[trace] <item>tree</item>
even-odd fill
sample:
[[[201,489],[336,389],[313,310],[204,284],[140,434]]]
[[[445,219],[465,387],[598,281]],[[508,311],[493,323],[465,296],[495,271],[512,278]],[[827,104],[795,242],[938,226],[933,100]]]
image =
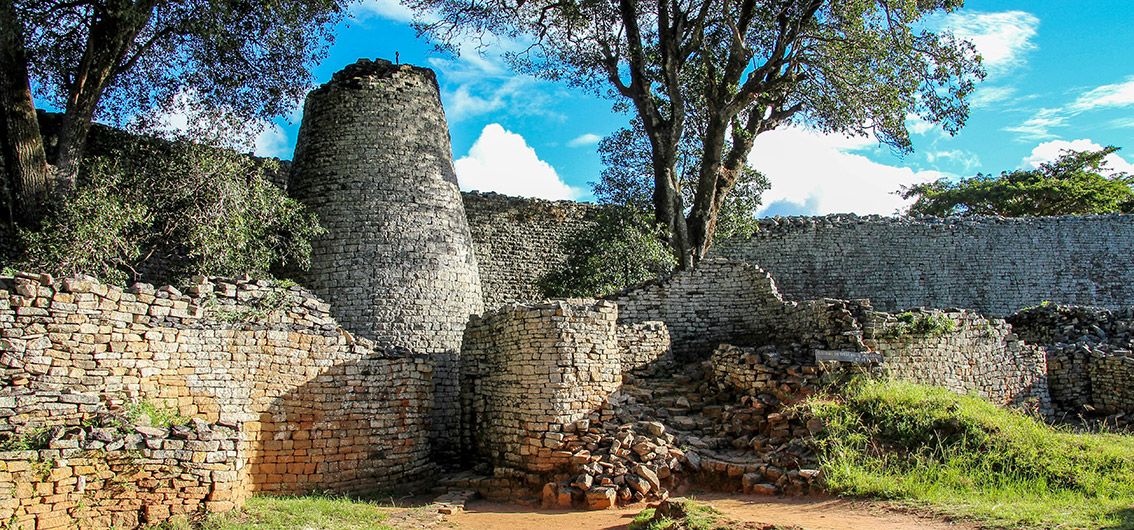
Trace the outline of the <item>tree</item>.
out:
[[[969,111],[965,98],[984,74],[972,43],[926,29],[915,29],[927,14],[958,9],[964,0],[610,0],[406,0],[411,8],[437,16],[417,26],[444,46],[466,36],[492,34],[529,41],[530,47],[506,57],[521,71],[607,92],[635,111],[649,142],[653,166],[653,210],[682,268],[695,264],[709,249],[722,206],[738,180],[756,135],[792,122],[806,123],[820,131],[870,135],[903,152],[911,148],[905,121],[912,112],[955,133],[963,124]],[[699,101],[701,159],[691,205],[686,209],[677,172],[679,145],[687,127],[690,101]]]
[[[162,112],[177,111],[208,119],[195,120],[195,125],[259,132],[245,127],[288,112],[311,85],[311,67],[325,54],[332,24],[341,18],[344,0],[275,0],[263,3],[244,0],[0,0],[0,96],[5,120],[0,121],[0,153],[21,219],[35,218],[52,184],[65,194],[73,191],[91,123],[96,118],[118,124],[131,123],[145,129]],[[42,99],[65,112],[57,143],[44,157],[44,142],[35,125],[35,108],[31,86]],[[47,162],[54,163],[55,181],[49,182]]]
[[[955,182],[946,179],[902,188],[898,193],[905,199],[917,198],[907,213],[936,216],[992,215],[1009,217],[1071,215],[1114,213],[1134,213],[1134,176],[1119,172],[1107,172],[1105,158],[1120,149],[1114,146],[1099,150],[1078,152],[1066,151],[1056,161],[1043,163],[1037,169],[1006,171],[997,176],[981,174]]]
[[[632,119],[630,128],[622,128],[599,142],[598,151],[605,167],[598,182],[592,183],[594,193],[599,203],[624,205],[638,212],[646,213],[652,211],[653,181],[653,170],[649,143],[638,119]],[[753,233],[757,225],[755,214],[761,204],[761,195],[771,187],[767,177],[745,163],[736,183],[720,208],[715,241],[748,237]],[[700,150],[696,134],[686,134],[680,143],[676,170],[683,203],[690,204],[699,174]]]

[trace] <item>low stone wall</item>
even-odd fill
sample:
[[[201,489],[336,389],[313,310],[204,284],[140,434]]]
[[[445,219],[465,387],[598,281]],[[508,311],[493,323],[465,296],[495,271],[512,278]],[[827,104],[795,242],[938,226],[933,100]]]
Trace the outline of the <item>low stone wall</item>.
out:
[[[147,524],[157,524],[177,515],[192,515],[207,511],[227,511],[242,503],[246,494],[240,479],[243,470],[242,439],[237,429],[200,422],[192,425],[164,429],[140,427],[123,432],[115,428],[88,427],[63,438],[52,440],[46,449],[0,452],[0,521],[11,522],[14,528],[32,528],[39,530],[73,528],[132,528]]]
[[[634,372],[647,373],[668,368],[672,363],[671,341],[668,329],[664,323],[659,321],[649,321],[637,324],[621,324],[617,326],[617,341],[619,350],[621,354],[621,370],[624,374]]]
[[[1047,361],[1043,350],[1019,340],[1004,320],[987,318],[969,311],[954,311],[921,310],[900,315],[876,312],[870,313],[864,326],[865,336],[864,342],[871,351],[881,354],[887,371],[900,379],[943,387],[959,393],[974,392],[998,404],[1028,406],[1042,412],[1051,412],[1051,400],[1047,384]]]
[[[382,350],[339,329],[326,304],[300,288],[275,287],[264,281],[201,280],[184,294],[173,288],[139,284],[128,290],[83,279],[54,280],[48,276],[26,275],[0,280],[0,403],[12,396],[14,405],[65,389],[95,396],[104,401],[147,401],[185,415],[240,427],[247,463],[240,480],[248,492],[299,493],[314,490],[357,492],[399,487],[430,472],[428,429],[432,397],[432,362],[405,350]],[[36,407],[79,412],[84,403],[71,404],[64,400],[11,409],[24,425],[36,423]],[[43,421],[67,423],[53,412]]]
[[[492,463],[498,473],[548,473],[570,464],[572,452],[560,451],[565,436],[587,428],[584,424],[591,412],[600,409],[622,383],[620,357],[615,336],[616,307],[608,302],[582,301],[556,301],[537,305],[511,305],[470,320],[464,338],[461,379],[467,446]]]
[[[1066,306],[1044,304],[1018,312],[1008,319],[1014,331],[1027,342],[1043,345],[1047,355],[1047,368],[1051,397],[1057,411],[1071,415],[1128,414],[1134,413],[1134,331],[1134,307],[1113,311],[1097,307]]]

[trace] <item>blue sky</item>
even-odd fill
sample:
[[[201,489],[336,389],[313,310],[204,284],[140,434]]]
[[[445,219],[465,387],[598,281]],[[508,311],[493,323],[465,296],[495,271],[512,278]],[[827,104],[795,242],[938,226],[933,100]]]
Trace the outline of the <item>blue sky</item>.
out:
[[[900,158],[872,139],[821,135],[798,127],[767,133],[759,139],[749,161],[772,179],[761,214],[894,213],[903,203],[893,192],[901,185],[1031,166],[1053,158],[1063,149],[1114,145],[1127,148],[1112,160],[1112,166],[1134,172],[1134,16],[1134,3],[1129,0],[969,0],[964,10],[934,21],[973,41],[984,57],[990,75],[976,92],[968,125],[954,138],[926,123],[911,119],[915,153]],[[391,59],[399,51],[402,62],[432,67],[437,73],[449,121],[456,167],[463,188],[559,199],[591,200],[589,185],[603,168],[595,151],[597,140],[626,124],[630,116],[611,112],[611,102],[563,85],[514,74],[495,56],[467,52],[456,58],[435,52],[429,44],[418,39],[409,25],[411,14],[394,0],[367,0],[353,10],[351,18],[340,25],[330,56],[314,70],[319,83],[328,80],[332,73],[362,57]],[[258,137],[257,153],[290,158],[298,127],[297,113]]]

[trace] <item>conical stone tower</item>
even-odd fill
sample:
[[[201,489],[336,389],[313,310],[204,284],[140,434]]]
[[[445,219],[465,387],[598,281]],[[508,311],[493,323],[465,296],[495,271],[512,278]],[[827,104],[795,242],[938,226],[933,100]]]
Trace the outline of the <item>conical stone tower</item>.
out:
[[[436,360],[433,433],[434,450],[441,458],[455,454],[459,430],[458,363],[463,331],[469,316],[483,312],[481,289],[471,238],[453,166],[449,133],[434,73],[428,69],[363,59],[335,74],[330,82],[308,94],[288,188],[291,195],[313,209],[328,232],[313,243],[311,270],[298,274],[303,282],[331,304],[333,316],[350,332],[375,340],[380,345],[404,347]]]

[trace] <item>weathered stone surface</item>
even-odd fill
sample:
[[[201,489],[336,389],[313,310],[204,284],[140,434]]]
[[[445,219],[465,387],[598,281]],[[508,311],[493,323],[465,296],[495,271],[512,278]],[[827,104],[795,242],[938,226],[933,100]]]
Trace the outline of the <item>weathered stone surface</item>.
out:
[[[317,214],[327,233],[312,242],[311,268],[294,274],[298,280],[331,304],[332,315],[350,333],[373,340],[380,347],[402,347],[431,357],[435,362],[434,382],[437,401],[431,424],[434,448],[442,456],[456,457],[459,429],[458,368],[462,334],[469,315],[483,312],[481,289],[471,238],[452,163],[449,135],[433,71],[385,61],[359,61],[307,96],[288,191]]]

